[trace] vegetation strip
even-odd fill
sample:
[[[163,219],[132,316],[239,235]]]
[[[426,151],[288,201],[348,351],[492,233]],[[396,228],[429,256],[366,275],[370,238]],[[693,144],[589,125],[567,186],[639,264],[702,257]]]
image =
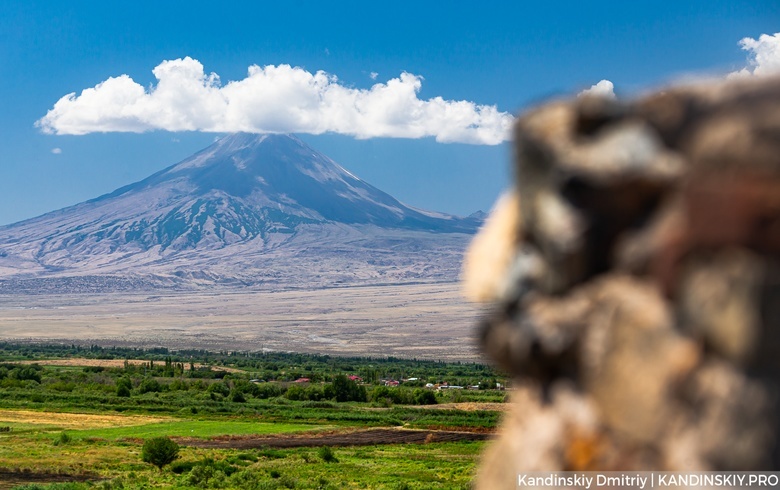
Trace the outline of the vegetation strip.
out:
[[[142,366],[149,365],[149,360],[139,359],[101,359],[79,358],[72,358],[68,359],[54,359],[30,361],[17,361],[18,364],[32,364],[56,366],[90,367],[113,368],[123,368],[127,365],[138,366]],[[222,371],[230,373],[241,373],[245,372],[244,370],[221,366],[209,365],[202,363],[193,363],[194,369],[210,369],[216,371]]]

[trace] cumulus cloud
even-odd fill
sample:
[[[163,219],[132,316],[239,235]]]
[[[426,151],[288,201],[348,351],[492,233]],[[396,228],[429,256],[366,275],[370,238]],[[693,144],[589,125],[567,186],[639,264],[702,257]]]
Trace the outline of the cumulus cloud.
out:
[[[56,147],[52,149],[51,148],[51,153],[57,155],[62,153],[62,152],[61,148]]]
[[[749,58],[748,67],[743,69],[729,74],[727,78],[738,78],[754,76],[768,76],[780,74],[780,32],[773,35],[762,34],[757,40],[749,37],[743,38],[739,43],[742,49],[749,52]]]
[[[275,133],[341,133],[362,139],[376,137],[418,138],[432,136],[438,141],[496,145],[508,139],[513,118],[495,107],[471,102],[446,100],[439,96],[424,101],[418,97],[423,78],[408,72],[364,90],[342,84],[336,76],[320,71],[314,73],[288,65],[249,66],[247,78],[222,84],[216,73],[206,74],[200,62],[188,57],[163,62],[152,70],[158,82],[147,89],[126,75],[111,78],[81,92],[65,95],[36,124],[44,133],[79,135],[96,132],[142,132],[154,130],[183,131]]]
[[[376,80],[378,76],[378,73],[376,72],[371,72],[369,75],[369,76],[372,80]]]
[[[591,87],[582,91],[578,95],[578,97],[589,96],[598,96],[613,99],[617,98],[614,92],[614,85],[610,80],[603,79],[596,84],[591,86]]]

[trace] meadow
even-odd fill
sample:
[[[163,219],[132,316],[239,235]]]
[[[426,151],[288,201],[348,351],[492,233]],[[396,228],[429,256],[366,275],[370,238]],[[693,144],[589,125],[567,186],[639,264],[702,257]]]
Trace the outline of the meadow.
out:
[[[486,365],[389,358],[335,357],[303,354],[149,350],[142,349],[0,343],[0,489],[165,488],[468,488],[479,453],[497,424],[506,395],[504,377]],[[141,460],[141,447],[147,439],[163,436],[173,439],[180,447],[179,458],[161,470]]]

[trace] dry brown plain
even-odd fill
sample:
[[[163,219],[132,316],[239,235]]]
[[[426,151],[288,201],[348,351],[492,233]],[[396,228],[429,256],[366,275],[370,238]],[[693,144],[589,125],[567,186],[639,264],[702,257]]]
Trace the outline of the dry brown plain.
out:
[[[450,360],[481,360],[476,348],[477,310],[462,299],[456,283],[386,286],[350,287],[304,291],[235,291],[223,292],[78,295],[0,296],[0,339],[39,342],[93,343],[106,346],[130,346],[252,351],[268,350],[318,353],[340,355],[392,356]]]

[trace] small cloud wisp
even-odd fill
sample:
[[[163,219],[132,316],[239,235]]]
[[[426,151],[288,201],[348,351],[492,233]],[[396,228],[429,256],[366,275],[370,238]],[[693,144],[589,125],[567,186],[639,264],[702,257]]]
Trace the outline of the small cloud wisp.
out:
[[[733,72],[728,75],[729,79],[756,76],[770,76],[780,74],[780,33],[776,33],[772,35],[763,34],[757,39],[747,37],[740,40],[739,44],[742,49],[749,52],[749,58],[748,67],[738,71]]]
[[[608,80],[604,79],[587,89],[579,92],[578,97],[589,96],[598,96],[607,98],[612,99],[616,99],[616,95],[614,91],[614,83]]]

